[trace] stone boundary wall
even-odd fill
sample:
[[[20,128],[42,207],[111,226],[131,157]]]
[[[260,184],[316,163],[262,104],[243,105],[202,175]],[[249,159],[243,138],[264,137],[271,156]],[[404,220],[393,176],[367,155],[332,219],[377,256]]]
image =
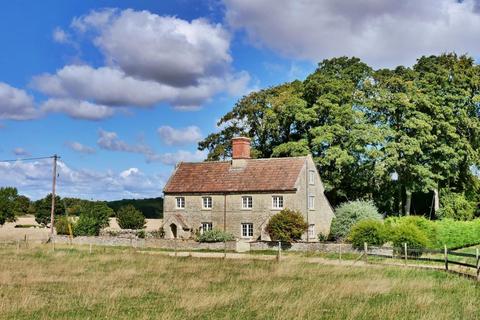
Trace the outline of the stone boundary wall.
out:
[[[296,242],[298,243],[286,244],[282,244],[282,250],[289,251],[319,252],[328,253],[336,253],[340,252],[345,253],[351,252],[352,253],[356,253],[360,252],[353,248],[351,244],[339,243],[331,243],[309,242]],[[274,250],[278,249],[278,242],[256,241],[258,242],[250,242],[250,251],[263,250]]]
[[[81,245],[87,245],[91,244],[93,245],[116,246],[130,246],[140,248],[155,248],[175,250],[175,248],[178,250],[224,250],[224,242],[214,243],[201,243],[191,240],[182,240],[156,239],[152,238],[148,239],[142,239],[135,237],[128,238],[126,237],[100,236],[78,236],[80,237],[73,237],[72,244]],[[55,236],[55,243],[66,244],[70,243],[69,237],[65,236]],[[235,251],[237,248],[237,241],[228,241],[226,244],[226,250],[231,251]]]

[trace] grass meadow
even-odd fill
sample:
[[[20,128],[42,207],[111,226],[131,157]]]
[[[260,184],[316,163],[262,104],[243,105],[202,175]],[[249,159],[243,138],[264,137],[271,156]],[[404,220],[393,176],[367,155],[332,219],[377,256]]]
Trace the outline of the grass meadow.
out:
[[[480,319],[480,288],[476,282],[458,276],[437,271],[382,266],[356,267],[320,265],[306,262],[305,258],[289,259],[280,262],[268,261],[179,258],[137,252],[127,248],[94,248],[93,253],[84,247],[69,248],[65,247],[52,251],[49,246],[39,246],[17,251],[14,246],[0,247],[0,318],[5,319]]]

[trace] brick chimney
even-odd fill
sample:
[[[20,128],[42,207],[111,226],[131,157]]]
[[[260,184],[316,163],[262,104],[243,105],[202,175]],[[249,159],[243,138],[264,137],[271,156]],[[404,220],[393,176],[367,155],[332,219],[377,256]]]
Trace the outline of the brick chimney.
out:
[[[232,159],[250,159],[250,143],[251,139],[246,137],[234,137],[236,138],[232,138]]]

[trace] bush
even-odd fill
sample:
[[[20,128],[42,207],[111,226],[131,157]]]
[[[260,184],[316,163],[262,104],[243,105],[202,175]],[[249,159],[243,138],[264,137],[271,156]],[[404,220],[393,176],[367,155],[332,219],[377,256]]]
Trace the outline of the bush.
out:
[[[300,240],[305,231],[308,229],[308,225],[305,221],[302,214],[299,212],[288,209],[284,209],[273,216],[269,221],[266,227],[266,230],[270,236],[271,240],[274,241],[291,242],[295,241]]]
[[[151,232],[152,237],[155,238],[163,239],[165,236],[165,232],[163,227],[160,227],[158,230],[154,231]]]
[[[71,217],[63,216],[58,216],[55,221],[54,226],[58,235],[70,235],[70,231],[68,227],[69,223],[70,224],[73,233],[75,223]]]
[[[387,233],[384,224],[380,221],[367,219],[369,220],[363,220],[358,222],[353,226],[349,235],[349,240],[352,244],[354,248],[359,249],[363,249],[365,243],[372,246],[381,246],[386,242],[387,238]]]
[[[205,232],[202,234],[198,236],[197,241],[202,242],[221,242],[234,240],[234,236],[229,233],[227,233],[217,229],[213,229]]]
[[[350,232],[353,225],[362,220],[370,219],[371,220],[381,220],[382,218],[374,204],[370,201],[362,201],[358,200],[356,201],[346,202],[338,207],[335,211],[335,216],[332,222],[330,234],[330,238],[334,240],[341,240],[346,238]]]
[[[428,243],[428,239],[426,235],[417,227],[413,224],[404,223],[406,224],[399,224],[393,228],[391,236],[391,240],[393,244],[395,252],[399,253],[403,253],[405,242],[407,245],[408,254],[412,256],[421,256],[422,254],[421,250],[425,249]]]
[[[441,197],[441,202],[442,206],[436,213],[437,217],[441,219],[447,218],[457,220],[471,220],[474,218],[476,210],[476,204],[467,200],[463,193],[448,193]]]
[[[74,231],[75,236],[97,236],[102,228],[108,226],[109,222],[109,216],[112,214],[113,210],[108,207],[104,202],[87,203],[82,207],[80,212],[80,216],[75,226]]]
[[[437,226],[436,222],[429,220],[424,217],[420,216],[406,216],[402,217],[390,217],[385,220],[385,227],[393,232],[394,228],[399,225],[413,225],[425,234],[427,238],[427,247],[436,247],[437,243],[437,239],[438,233]]]
[[[451,219],[445,219],[435,222],[437,226],[437,233],[436,248],[443,248],[444,244],[450,249],[455,249],[480,244],[480,219],[477,219],[469,221],[455,221]]]
[[[141,212],[132,205],[127,205],[120,208],[117,213],[117,221],[121,229],[144,229],[146,222],[145,218]]]

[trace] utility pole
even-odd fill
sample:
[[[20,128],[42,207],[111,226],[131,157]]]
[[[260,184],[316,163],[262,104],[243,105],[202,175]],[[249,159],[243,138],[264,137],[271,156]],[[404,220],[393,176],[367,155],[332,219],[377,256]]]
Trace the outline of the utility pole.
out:
[[[51,219],[50,234],[50,238],[53,238],[54,230],[54,221],[55,201],[56,184],[57,170],[57,161],[59,157],[55,154],[53,157],[53,174],[52,189],[52,193],[51,212]]]

